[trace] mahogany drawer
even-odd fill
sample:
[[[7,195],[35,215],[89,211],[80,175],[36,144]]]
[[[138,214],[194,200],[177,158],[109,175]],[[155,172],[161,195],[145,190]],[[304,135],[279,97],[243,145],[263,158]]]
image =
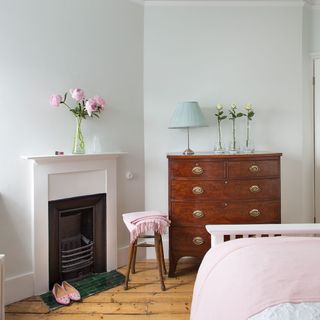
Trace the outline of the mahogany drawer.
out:
[[[170,247],[174,249],[179,255],[193,256],[198,257],[202,257],[209,249],[211,245],[211,241],[210,234],[206,230],[204,226],[202,227],[170,227]]]
[[[201,225],[212,224],[230,224],[235,223],[239,224],[262,223],[280,223],[280,201],[221,201],[219,202],[197,202],[191,203],[171,202],[170,219],[172,223],[172,226]]]
[[[226,176],[226,163],[223,161],[212,161],[190,160],[175,160],[170,163],[170,172],[169,174],[173,177],[180,178],[178,177],[185,178],[194,178],[201,177],[201,179],[224,179]]]
[[[273,179],[261,179],[239,180],[228,180],[216,181],[196,180],[198,181],[190,180],[186,181],[176,180],[171,180],[171,200],[251,200],[258,200],[262,199],[269,200],[275,200],[280,198],[280,178],[275,178]]]
[[[251,160],[253,161],[247,160],[249,161],[228,161],[228,178],[244,178],[265,177],[280,177],[280,160]]]

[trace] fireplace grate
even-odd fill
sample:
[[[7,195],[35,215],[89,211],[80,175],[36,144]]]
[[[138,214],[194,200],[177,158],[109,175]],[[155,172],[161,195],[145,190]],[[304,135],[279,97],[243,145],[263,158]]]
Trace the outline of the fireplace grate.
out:
[[[67,273],[76,271],[92,266],[94,262],[94,242],[81,234],[74,237],[66,238],[61,241],[61,257],[60,272]]]

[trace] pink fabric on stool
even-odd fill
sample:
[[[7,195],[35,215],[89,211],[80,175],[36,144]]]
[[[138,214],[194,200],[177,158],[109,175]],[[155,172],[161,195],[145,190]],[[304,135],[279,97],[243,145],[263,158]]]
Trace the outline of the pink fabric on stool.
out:
[[[135,212],[123,214],[123,219],[130,233],[130,243],[134,242],[140,235],[149,231],[153,231],[162,234],[164,233],[166,228],[170,226],[170,220],[168,220],[167,215],[162,213],[158,211],[144,211],[142,212]]]

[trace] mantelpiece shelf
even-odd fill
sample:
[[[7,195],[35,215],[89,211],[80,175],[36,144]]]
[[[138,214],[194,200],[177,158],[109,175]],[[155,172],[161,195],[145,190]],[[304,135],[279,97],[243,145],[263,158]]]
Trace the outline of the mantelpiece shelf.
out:
[[[38,155],[22,156],[20,157],[26,160],[32,160],[36,162],[37,163],[47,163],[61,161],[72,161],[79,160],[77,161],[96,160],[101,160],[105,158],[115,158],[128,153],[119,151],[120,152],[108,152],[104,153],[86,154],[76,154],[54,155]]]

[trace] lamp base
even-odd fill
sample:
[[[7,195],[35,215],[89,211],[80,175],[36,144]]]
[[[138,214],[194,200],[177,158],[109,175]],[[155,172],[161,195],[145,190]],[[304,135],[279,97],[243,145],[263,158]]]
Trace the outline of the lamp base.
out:
[[[185,155],[190,155],[194,154],[194,151],[189,148],[188,148],[182,153]]]

